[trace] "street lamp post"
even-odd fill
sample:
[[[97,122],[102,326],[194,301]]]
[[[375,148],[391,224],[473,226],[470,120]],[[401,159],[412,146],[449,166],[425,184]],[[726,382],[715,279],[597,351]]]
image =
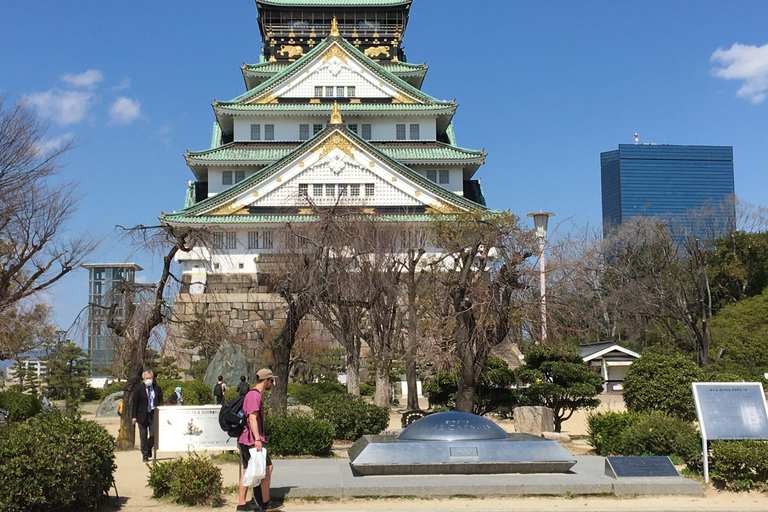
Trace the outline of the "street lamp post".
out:
[[[541,300],[540,304],[541,316],[541,337],[542,341],[546,341],[547,337],[546,293],[545,260],[545,241],[547,230],[548,218],[556,215],[550,212],[541,212],[528,213],[526,217],[532,217],[534,221],[535,233],[539,241],[540,259],[540,290]]]

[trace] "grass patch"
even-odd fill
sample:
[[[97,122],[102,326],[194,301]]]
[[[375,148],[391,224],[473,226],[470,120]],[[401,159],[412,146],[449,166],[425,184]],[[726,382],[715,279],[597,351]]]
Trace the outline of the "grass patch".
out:
[[[240,456],[239,452],[235,451],[227,451],[223,452],[217,453],[210,455],[211,460],[218,463],[239,464],[240,462]]]
[[[222,492],[224,493],[222,494],[233,494],[239,492],[239,485],[237,484],[233,484],[224,487]]]

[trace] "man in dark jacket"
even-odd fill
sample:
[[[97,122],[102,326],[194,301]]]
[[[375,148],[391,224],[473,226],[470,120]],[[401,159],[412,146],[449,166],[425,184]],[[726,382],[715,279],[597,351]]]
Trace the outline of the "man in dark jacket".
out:
[[[142,456],[144,462],[148,462],[152,454],[152,449],[154,446],[154,439],[156,407],[163,404],[162,391],[154,380],[154,376],[152,370],[145,370],[142,374],[142,383],[136,387],[133,393],[132,402],[132,424],[138,425]]]

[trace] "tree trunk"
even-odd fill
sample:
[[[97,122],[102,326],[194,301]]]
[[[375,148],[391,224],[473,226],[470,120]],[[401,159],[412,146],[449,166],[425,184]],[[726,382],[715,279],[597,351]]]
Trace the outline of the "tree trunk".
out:
[[[388,407],[390,403],[391,391],[390,387],[389,374],[386,368],[383,369],[377,368],[375,378],[375,391],[374,404],[381,407]]]
[[[477,384],[477,378],[475,374],[475,355],[472,350],[471,342],[470,338],[472,330],[472,312],[465,310],[459,313],[456,318],[456,325],[455,338],[460,367],[460,379],[458,385],[455,408],[458,411],[472,413],[474,409],[474,403]]]
[[[296,340],[296,334],[302,320],[309,310],[310,303],[300,298],[295,300],[290,294],[281,294],[287,303],[286,310],[286,320],[281,332],[272,343],[273,366],[272,370],[275,377],[275,382],[270,394],[268,401],[274,413],[283,415],[287,409],[287,386],[290,375],[290,361],[293,347]]]
[[[360,361],[359,346],[355,346],[356,350],[352,350],[348,351],[346,359],[347,389],[348,393],[359,396],[360,394],[360,378],[359,371]]]
[[[406,374],[407,390],[407,409],[412,410],[419,409],[416,366],[415,349],[415,340],[409,337],[407,342],[408,346],[406,349],[404,358]]]
[[[135,427],[132,422],[132,404],[133,392],[136,386],[140,384],[142,370],[141,365],[134,363],[129,365],[126,383],[124,387],[123,408],[120,418],[120,422],[118,435],[115,446],[116,450],[130,450],[134,448],[135,444]]]

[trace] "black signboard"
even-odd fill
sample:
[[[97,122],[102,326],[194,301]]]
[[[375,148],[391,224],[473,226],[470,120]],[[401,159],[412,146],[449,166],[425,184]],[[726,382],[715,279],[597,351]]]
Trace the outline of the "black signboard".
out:
[[[664,456],[628,456],[624,457],[610,456],[606,458],[606,475],[615,478],[642,477],[679,477],[680,475],[668,457]]]

